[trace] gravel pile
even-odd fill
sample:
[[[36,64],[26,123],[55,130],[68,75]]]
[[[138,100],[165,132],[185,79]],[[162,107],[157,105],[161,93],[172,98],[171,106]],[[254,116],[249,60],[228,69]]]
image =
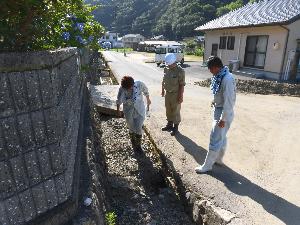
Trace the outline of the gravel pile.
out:
[[[236,79],[237,91],[243,93],[248,93],[266,95],[272,95],[276,94],[276,95],[300,97],[300,84],[294,84],[282,83],[274,81],[260,80],[244,80]],[[195,85],[198,85],[204,87],[209,87],[210,85],[210,79],[208,79],[203,81],[197,82],[195,82]]]
[[[108,177],[109,193],[111,200],[111,211],[117,214],[117,224],[124,225],[187,225],[194,224],[185,212],[183,207],[173,190],[167,187],[163,176],[161,163],[158,156],[152,152],[153,146],[148,138],[144,136],[143,145],[144,152],[138,154],[132,150],[124,118],[123,119],[102,116],[101,123],[102,137],[101,144],[106,156],[106,160]]]

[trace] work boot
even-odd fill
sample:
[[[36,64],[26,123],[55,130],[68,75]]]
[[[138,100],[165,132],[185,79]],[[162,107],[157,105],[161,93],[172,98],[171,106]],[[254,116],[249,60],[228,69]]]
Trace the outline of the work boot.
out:
[[[168,121],[167,125],[160,130],[164,131],[168,131],[168,132],[172,131],[173,127],[173,122],[172,121]]]
[[[220,166],[223,166],[224,165],[223,158],[225,154],[225,149],[221,149],[221,151],[220,151],[215,163]]]
[[[129,133],[132,146],[133,149],[137,148],[136,147],[136,138],[134,133]]]
[[[135,140],[136,140],[135,144],[136,142],[135,151],[140,152],[142,152],[143,151],[142,146],[142,135],[136,134],[135,135]]]
[[[178,130],[179,125],[177,124],[175,124],[172,130],[171,135],[171,136],[175,136],[179,131]]]
[[[216,151],[209,150],[206,156],[206,158],[204,164],[200,166],[195,168],[195,172],[198,173],[205,173],[212,170],[212,168],[219,155],[219,152],[214,152]]]

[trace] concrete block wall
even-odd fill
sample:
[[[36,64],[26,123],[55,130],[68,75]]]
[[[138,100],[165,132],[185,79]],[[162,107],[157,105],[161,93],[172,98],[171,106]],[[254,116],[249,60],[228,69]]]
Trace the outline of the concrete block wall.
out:
[[[43,217],[59,206],[69,201],[74,209],[77,200],[74,194],[75,177],[74,170],[75,161],[78,153],[77,143],[80,121],[84,83],[84,79],[80,72],[80,57],[77,48],[67,48],[54,51],[19,53],[6,53],[0,54],[0,225],[49,224],[55,225],[64,223],[68,218],[55,220],[34,222]],[[55,218],[55,214],[50,217]],[[70,216],[70,212],[66,213]]]

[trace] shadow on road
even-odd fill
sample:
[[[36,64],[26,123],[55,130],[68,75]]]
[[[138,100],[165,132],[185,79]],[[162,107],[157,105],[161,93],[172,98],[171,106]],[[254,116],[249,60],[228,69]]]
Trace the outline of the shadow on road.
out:
[[[188,64],[184,63],[184,64],[179,65],[183,68],[192,67]]]
[[[214,166],[214,170],[208,174],[224,183],[225,186],[232,192],[238,195],[243,196],[247,196],[259,204],[269,213],[273,215],[279,219],[283,222],[288,225],[299,225],[300,217],[300,207],[276,195],[253,183],[245,177],[226,166]],[[177,141],[183,146],[186,152],[193,156],[198,164],[203,164],[207,151],[203,147],[199,146],[193,141],[187,137],[179,133],[176,137]]]
[[[202,164],[204,162],[207,151],[203,148],[199,146],[193,141],[189,138],[180,133],[178,133],[175,138],[176,138],[177,141],[183,146],[185,151],[194,157],[194,158],[198,164]]]

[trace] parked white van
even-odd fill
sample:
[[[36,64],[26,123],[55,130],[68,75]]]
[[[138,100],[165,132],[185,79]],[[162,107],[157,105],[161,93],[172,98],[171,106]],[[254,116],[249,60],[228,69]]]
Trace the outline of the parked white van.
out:
[[[165,63],[164,60],[167,53],[174,53],[176,56],[176,60],[177,64],[179,61],[182,65],[184,62],[184,54],[182,49],[181,46],[157,46],[155,50],[155,63],[159,66],[163,63]]]

